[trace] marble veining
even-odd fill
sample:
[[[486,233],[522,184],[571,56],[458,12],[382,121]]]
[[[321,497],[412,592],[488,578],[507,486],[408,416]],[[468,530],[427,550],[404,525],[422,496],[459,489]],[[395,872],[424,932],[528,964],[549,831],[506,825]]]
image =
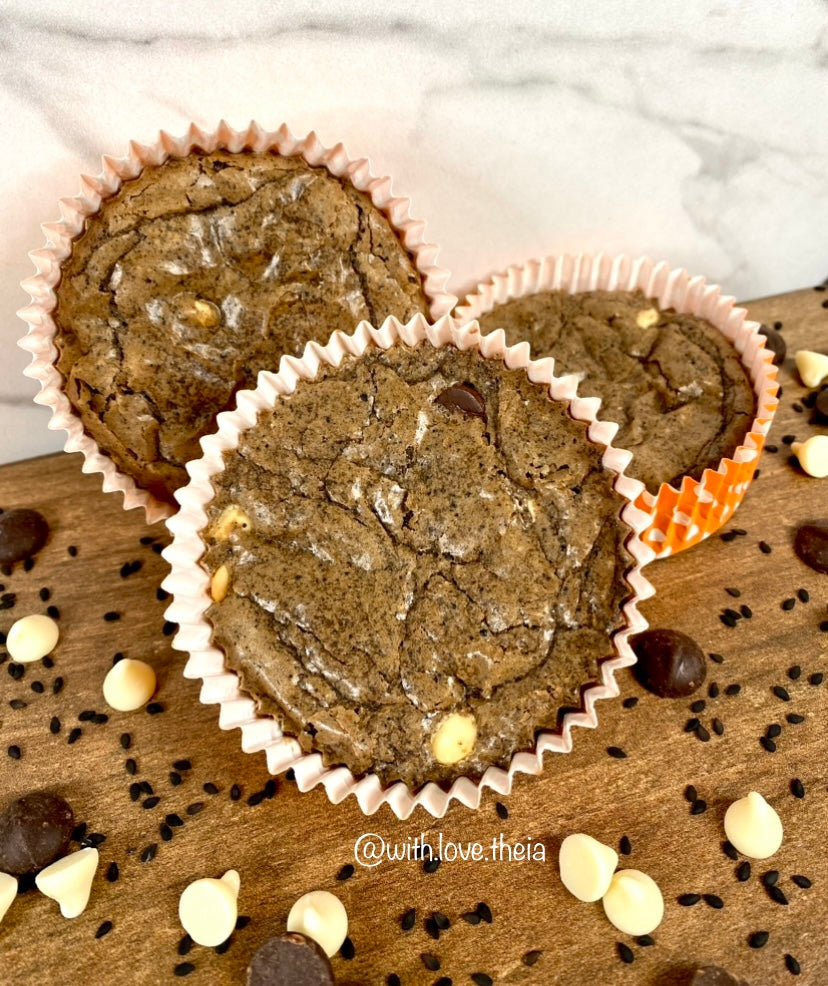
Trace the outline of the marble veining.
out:
[[[46,429],[47,413],[28,404],[37,387],[21,375],[28,358],[14,343],[24,328],[14,313],[27,300],[18,283],[32,271],[26,252],[43,244],[39,223],[58,217],[57,200],[76,191],[79,173],[99,171],[100,153],[122,154],[128,139],[151,140],[160,128],[182,133],[190,119],[208,128],[223,117],[240,127],[253,117],[269,128],[286,121],[297,134],[314,128],[326,144],[342,140],[352,155],[370,156],[375,172],[392,174],[396,192],[412,197],[412,214],[427,221],[428,238],[441,245],[440,262],[453,271],[449,287],[459,293],[496,269],[546,253],[604,249],[648,254],[704,274],[740,298],[758,297],[821,282],[828,274],[828,129],[823,124],[828,85],[828,4],[823,0],[747,5],[728,0],[603,3],[593,0],[562,10],[540,0],[495,0],[484,7],[426,1],[409,8],[373,0],[228,4],[220,0],[178,5],[149,0],[137,5],[0,0],[0,107],[7,130],[0,148],[0,300],[3,330],[0,336],[0,463],[59,449],[63,434]]]

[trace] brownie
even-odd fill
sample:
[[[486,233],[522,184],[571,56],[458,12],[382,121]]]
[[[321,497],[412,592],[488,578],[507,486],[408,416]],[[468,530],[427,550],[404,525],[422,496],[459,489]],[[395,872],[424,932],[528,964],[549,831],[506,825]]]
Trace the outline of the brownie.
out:
[[[481,774],[490,765],[506,766],[515,751],[532,748],[538,729],[557,727],[561,707],[580,706],[580,687],[598,678],[598,663],[613,652],[610,635],[625,622],[620,606],[631,593],[624,576],[633,563],[624,545],[630,529],[618,518],[623,499],[611,487],[615,475],[602,466],[602,447],[587,442],[586,427],[524,374],[473,352],[424,344],[346,357],[339,368],[323,367],[315,381],[303,383],[242,434],[238,450],[227,454],[208,511],[204,565],[212,574],[226,566],[230,589],[208,609],[214,640],[263,712],[272,714],[305,751],[320,751],[328,765],[345,764],[356,774],[374,770],[384,782],[400,779],[411,785]],[[455,767],[436,763],[429,744],[435,728],[450,712],[474,716],[478,737],[472,753]]]
[[[744,439],[754,418],[755,400],[751,382],[736,350],[717,328],[702,318],[659,309],[656,302],[637,292],[596,291],[573,294],[551,291],[527,296],[499,305],[479,319],[484,333],[502,327],[510,345],[527,339],[535,357],[553,356],[556,374],[583,373],[578,395],[601,397],[602,407],[598,417],[621,425],[613,444],[635,453],[627,472],[655,494],[663,482],[679,487],[684,476],[700,479],[705,468],[716,468],[723,457],[730,456]]]
[[[415,265],[384,214],[361,191],[297,157],[220,151],[209,154],[197,153],[145,169],[90,217],[62,270],[56,315],[59,369],[65,380],[67,396],[94,440],[138,486],[167,501],[187,479],[183,464],[200,454],[198,439],[212,428],[216,414],[231,405],[237,389],[253,387],[260,369],[277,369],[282,354],[299,354],[310,338],[325,342],[334,330],[351,331],[362,318],[379,325],[390,314],[404,320],[429,310]]]

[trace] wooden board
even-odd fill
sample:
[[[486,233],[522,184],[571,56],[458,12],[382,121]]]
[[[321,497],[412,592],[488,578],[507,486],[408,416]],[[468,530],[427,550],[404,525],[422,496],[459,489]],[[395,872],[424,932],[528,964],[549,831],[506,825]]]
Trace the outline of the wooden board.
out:
[[[0,669],[0,793],[3,801],[33,788],[50,788],[65,795],[90,833],[102,833],[101,863],[86,913],[68,923],[53,902],[34,891],[19,895],[0,927],[0,981],[32,984],[175,983],[174,966],[188,960],[195,966],[186,983],[241,984],[250,955],[271,935],[282,932],[291,902],[311,888],[336,891],[349,911],[354,958],[333,960],[340,986],[380,986],[395,971],[403,984],[471,983],[470,973],[485,972],[497,983],[577,986],[596,983],[679,984],[698,961],[719,962],[757,986],[787,982],[786,952],[800,960],[802,983],[825,983],[828,964],[828,856],[824,824],[828,807],[828,684],[811,685],[809,675],[827,670],[826,579],[797,561],[790,547],[797,524],[827,514],[826,485],[793,469],[781,436],[806,437],[816,429],[791,404],[804,395],[789,358],[781,374],[785,394],[770,439],[780,451],[762,456],[761,471],[731,525],[748,531],[728,544],[717,537],[648,570],[658,595],[642,608],[652,624],[684,629],[725,660],[710,664],[708,679],[722,690],[698,716],[710,731],[715,716],[726,730],[706,743],[684,730],[691,700],[662,701],[642,691],[627,671],[620,676],[623,696],[640,699],[633,709],[618,700],[601,703],[599,729],[577,731],[574,754],[549,757],[543,777],[519,779],[502,820],[491,792],[477,813],[455,805],[441,821],[421,813],[402,823],[386,809],[367,819],[353,800],[333,806],[320,788],[304,795],[282,778],[275,798],[246,803],[268,780],[263,754],[242,754],[237,732],[220,732],[215,708],[198,704],[198,684],[184,680],[164,627],[164,605],[155,595],[167,566],[141,536],[165,537],[163,526],[146,527],[139,512],[123,512],[119,496],[101,494],[99,478],[81,474],[79,456],[63,454],[0,468],[0,507],[35,506],[47,516],[53,535],[29,573],[19,566],[0,582],[17,597],[15,608],[0,612],[0,631],[22,614],[58,606],[62,631],[53,669],[29,666],[19,683]],[[582,829],[614,846],[626,834],[633,850],[621,863],[648,871],[663,889],[667,910],[654,947],[641,947],[609,926],[599,904],[580,904],[561,889],[556,854],[563,836]],[[190,880],[231,869],[241,873],[240,913],[251,918],[223,954],[196,946],[186,958],[178,955],[177,898]],[[776,804],[787,834],[781,851],[741,884],[722,849],[724,809],[752,788]],[[116,652],[151,661],[159,671],[161,715],[111,713],[105,724],[78,723],[82,710],[107,711],[99,688]],[[809,290],[750,304],[751,316],[767,322],[781,321],[788,348],[828,348],[827,294]],[[436,847],[442,834],[445,859],[434,874],[412,859],[356,869],[350,880],[336,880],[343,865],[354,864],[354,841],[368,831],[402,847],[421,834]],[[490,858],[501,837],[506,845],[531,844],[546,862],[503,858],[477,862],[449,861],[449,844],[481,843]],[[777,868],[789,906],[771,902],[758,875]],[[148,780],[161,803],[149,810],[130,800],[129,784]],[[691,892],[719,895],[725,908],[678,906],[676,897]],[[745,605],[754,613],[730,629],[718,620],[723,607]],[[424,919],[438,910],[452,921],[436,942],[424,929]],[[773,721],[783,726],[774,755],[760,747],[759,738]],[[494,920],[473,926],[459,917],[484,900]],[[682,792],[693,783],[709,809],[694,817]],[[158,828],[171,811],[185,821],[165,843]],[[193,762],[177,787],[168,778],[179,757]],[[764,949],[749,949],[746,938],[757,929],[771,932]],[[410,906],[418,909],[415,929],[402,933],[399,918]],[[622,965],[616,950],[620,940],[633,947],[635,963]],[[810,602],[781,608],[801,587],[810,591]],[[789,878],[800,872],[814,880],[810,890],[799,889]],[[802,779],[807,795],[799,800],[789,792],[792,778]],[[438,956],[440,971],[427,971],[421,953]],[[141,571],[122,579],[121,566],[141,560]],[[141,851],[156,842],[157,858],[141,863]],[[543,953],[531,968],[521,961],[529,949]],[[778,683],[791,693],[787,704],[771,692]],[[114,860],[121,873],[112,884],[104,874]],[[18,762],[4,755],[12,743],[23,749]],[[785,722],[790,711],[807,716],[800,726]],[[70,747],[67,733],[79,724],[84,732]],[[609,746],[622,747],[627,759],[610,759]],[[803,668],[797,682],[785,676],[792,664]],[[127,756],[138,763],[134,779],[124,769]],[[94,938],[103,921],[113,922],[109,935]],[[133,738],[129,753],[118,742],[124,731]],[[53,715],[62,721],[57,736],[48,729]],[[57,675],[66,682],[59,696],[52,693]],[[15,712],[8,703],[16,697],[29,703]],[[742,685],[738,696],[724,694],[731,683]],[[241,787],[241,800],[230,800],[231,785]],[[739,600],[725,594],[726,585],[742,591]],[[207,781],[219,787],[216,796],[203,792]]]

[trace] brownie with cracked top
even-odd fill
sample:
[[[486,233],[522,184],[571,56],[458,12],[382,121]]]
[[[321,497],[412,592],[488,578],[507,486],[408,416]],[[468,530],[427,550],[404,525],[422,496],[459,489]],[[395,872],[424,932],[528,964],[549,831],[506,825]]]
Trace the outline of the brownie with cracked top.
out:
[[[403,320],[428,311],[419,273],[387,218],[362,191],[297,157],[219,151],[209,154],[197,153],[145,169],[90,217],[62,269],[56,313],[58,364],[69,400],[96,442],[137,485],[167,502],[187,479],[183,464],[200,454],[198,439],[212,428],[216,414],[231,405],[237,389],[255,386],[258,371],[277,368],[282,354],[299,354],[309,339],[324,341],[337,329],[350,332],[362,318],[378,324],[391,314]]]
[[[207,613],[215,641],[263,712],[272,714],[305,751],[320,751],[328,765],[345,764],[356,774],[374,770],[384,782],[400,779],[411,785],[481,774],[491,765],[507,766],[513,753],[533,746],[537,731],[557,726],[561,708],[580,705],[581,687],[597,679],[599,662],[614,653],[610,635],[625,623],[621,604],[631,594],[624,576],[633,563],[624,543],[631,531],[618,516],[625,500],[611,488],[615,475],[602,465],[602,448],[586,440],[586,427],[524,374],[478,353],[426,345],[369,350],[360,358],[346,357],[339,368],[323,367],[314,381],[304,382],[241,435],[239,449],[225,455],[225,469],[213,478],[215,497],[209,505],[204,566],[212,574],[213,603]],[[455,764],[436,759],[434,735],[452,714],[473,723],[475,737],[468,754]]]
[[[556,374],[580,372],[579,396],[599,396],[603,404],[598,417],[621,425],[614,444],[635,454],[626,474],[641,480],[654,495],[663,482],[678,486],[685,475],[698,480],[706,467],[716,468],[723,457],[730,456],[745,437],[753,419],[756,405],[752,384],[736,350],[716,327],[699,317],[658,309],[657,303],[638,292],[595,291],[572,294],[548,291],[512,300],[479,317],[483,332],[503,327],[509,344],[529,340],[534,357],[553,356]]]

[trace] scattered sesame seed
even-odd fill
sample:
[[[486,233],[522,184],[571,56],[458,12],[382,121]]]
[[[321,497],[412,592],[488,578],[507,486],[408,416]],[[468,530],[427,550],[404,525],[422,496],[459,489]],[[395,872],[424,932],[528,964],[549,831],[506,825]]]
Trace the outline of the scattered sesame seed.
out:
[[[767,887],[767,891],[770,898],[775,902],[781,905],[787,906],[789,902],[786,896],[780,887],[774,885]]]
[[[704,699],[700,699],[693,702],[690,706],[690,710],[695,713],[699,713],[703,712],[706,707],[706,703]]]
[[[115,622],[121,620],[121,614],[116,611],[107,611],[103,616],[104,621],[109,622]]]
[[[439,959],[434,955],[430,953],[421,953],[420,958],[425,968],[431,971],[438,971],[441,966]]]
[[[192,962],[184,962],[176,965],[173,970],[176,977],[185,977],[194,971],[196,967]]]
[[[798,599],[803,603],[808,603],[810,600],[810,595],[807,589],[803,588],[799,588],[797,592]]]
[[[689,733],[696,731],[700,725],[700,720],[696,717],[692,717],[685,722],[684,728],[684,732]]]
[[[619,853],[625,856],[629,856],[633,850],[628,836],[624,835],[619,839]]]
[[[809,682],[812,686],[816,686],[821,685],[824,679],[823,673],[819,672],[812,674],[809,678]]]
[[[477,913],[484,922],[491,924],[493,920],[493,916],[490,907],[484,902],[479,902],[476,909]]]
[[[622,942],[617,942],[617,948],[620,959],[627,964],[634,962],[635,956],[633,952],[629,946]]]
[[[797,600],[793,597],[789,597],[782,601],[781,606],[782,611],[790,611],[794,609]]]
[[[173,827],[180,827],[184,825],[184,822],[181,818],[177,813],[168,813],[165,818],[165,822],[169,825]]]
[[[777,746],[775,742],[771,739],[765,736],[759,738],[760,745],[768,752],[773,753],[777,752]]]
[[[169,597],[169,593],[161,587],[156,590],[156,599],[160,602],[166,601]]]
[[[59,694],[62,690],[64,686],[64,681],[63,677],[59,676],[53,680],[52,687],[52,691],[54,695]]]
[[[719,617],[720,621],[726,626],[730,628],[735,628],[740,617],[738,614],[734,615],[724,611]]]
[[[143,864],[150,862],[157,856],[158,844],[156,843],[152,843],[143,849],[140,855],[140,860]]]
[[[795,884],[795,885],[803,889],[809,889],[812,885],[812,881],[806,876],[799,874],[791,875],[791,879]]]
[[[76,557],[78,554],[78,550],[77,546],[73,545],[69,545],[67,549],[67,553],[72,557]]]
[[[177,771],[186,771],[191,769],[192,767],[191,761],[188,759],[177,759],[172,765],[173,769]]]
[[[386,981],[386,986],[401,986],[401,980],[399,976],[395,973],[388,974]]]
[[[424,928],[429,937],[435,940],[439,940],[440,936],[440,930],[432,917],[427,917],[424,922]]]
[[[98,928],[95,934],[95,938],[98,939],[103,937],[109,933],[112,929],[113,925],[111,921],[105,919]]]
[[[801,974],[801,968],[800,964],[794,956],[789,953],[785,953],[784,959],[786,968],[792,975],[797,976]]]
[[[534,966],[542,956],[542,950],[532,950],[525,952],[521,959],[523,964],[529,967]]]
[[[696,736],[700,741],[704,742],[708,742],[710,739],[710,734],[708,730],[704,726],[700,724],[696,730]]]
[[[641,935],[636,938],[636,942],[639,946],[644,947],[649,947],[655,945],[655,940],[650,934],[644,934],[646,935]]]
[[[13,744],[8,747],[7,752],[8,756],[12,759],[17,760],[21,760],[22,752],[20,746]]]
[[[714,717],[711,723],[713,730],[718,736],[722,736],[725,732],[725,728],[723,723],[718,717]]]
[[[215,795],[219,793],[219,788],[212,782],[207,782],[202,785],[204,792],[210,795]]]
[[[797,680],[801,677],[802,671],[801,667],[798,665],[793,665],[788,669],[787,674],[789,678],[793,681]]]
[[[47,607],[46,612],[48,616],[56,620],[60,618],[60,611],[57,606],[51,605]]]
[[[9,705],[12,709],[16,711],[21,710],[27,708],[28,704],[27,702],[18,698],[9,700]]]
[[[241,797],[241,790],[238,784],[234,783],[230,790],[230,799],[233,801],[238,801]]]
[[[219,955],[225,954],[229,949],[233,941],[232,936],[226,939],[225,941],[214,947],[214,952]],[[345,949],[345,942],[341,948]],[[341,951],[343,958],[346,957]],[[346,937],[346,942],[349,941]]]
[[[724,658],[721,654],[713,652],[708,652],[708,656],[710,660],[717,664],[721,664],[724,663]]]
[[[400,921],[402,930],[407,932],[413,928],[416,921],[416,908],[411,908],[404,913]]]
[[[473,926],[478,925],[481,920],[480,916],[475,912],[464,912],[460,917],[469,924]]]
[[[132,741],[131,734],[125,732],[121,734],[119,741],[120,745],[123,750],[129,750],[131,746]]]
[[[732,587],[726,587],[725,590],[727,594],[734,598],[738,598],[741,596],[741,592],[738,588]]]
[[[615,746],[609,746],[606,751],[611,758],[618,759],[624,759],[628,757],[625,751],[619,747]]]
[[[748,605],[744,604],[740,607],[740,612],[742,616],[746,619],[751,619],[753,615],[752,609]]]
[[[436,872],[441,864],[441,859],[438,857],[434,857],[426,860],[423,864],[423,871],[426,873],[431,874]]]
[[[54,735],[58,734],[61,729],[61,721],[57,716],[53,716],[50,721],[50,727],[49,725],[50,732]]]
[[[765,554],[769,554],[772,553],[772,547],[768,543],[764,541],[760,541],[758,546],[761,552]]]
[[[756,949],[762,948],[768,941],[770,936],[768,931],[758,931],[751,934],[748,939],[748,943],[751,948]]]
[[[784,687],[779,685],[775,685],[772,689],[773,694],[782,701],[786,702],[790,701],[790,694]]]
[[[355,869],[352,864],[344,864],[336,876],[337,881],[345,881],[349,879],[354,875]]]
[[[730,683],[725,689],[725,694],[730,697],[732,697],[739,694],[742,688],[741,684],[737,683]]]
[[[687,893],[679,896],[677,899],[679,906],[688,907],[698,904],[702,897],[697,893]]]
[[[146,707],[146,712],[150,715],[155,715],[164,712],[164,706],[159,702],[151,702]]]
[[[179,786],[183,781],[182,776],[178,773],[174,771],[171,771],[168,776],[169,776],[169,781],[172,786]]]
[[[720,693],[720,689],[717,682],[714,681],[709,684],[708,690],[708,694],[709,698],[714,699],[718,697]]]
[[[195,802],[186,807],[186,813],[191,816],[198,814],[204,807],[205,802]]]
[[[766,734],[769,738],[774,739],[778,737],[782,731],[782,727],[777,723],[772,723],[767,726]]]
[[[125,761],[125,770],[129,776],[134,776],[137,771],[137,764],[134,758],[127,758]]]
[[[691,804],[690,814],[694,816],[702,814],[707,810],[707,804],[705,800],[698,798]]]
[[[157,806],[160,801],[160,796],[153,796],[148,798],[141,804],[144,809],[151,809]]]
[[[735,871],[736,878],[740,882],[746,882],[750,879],[751,873],[751,865],[749,861],[745,860],[739,864]]]
[[[177,628],[177,624],[169,621],[165,621],[162,630],[162,634],[167,637],[171,636],[176,633]]]
[[[795,777],[791,782],[790,786],[791,792],[795,798],[801,799],[805,797],[805,789],[801,780]]]
[[[767,887],[774,886],[778,882],[779,876],[779,870],[770,870],[761,875],[761,880],[762,884]]]
[[[107,869],[105,876],[107,881],[111,883],[117,882],[119,878],[119,868],[117,862],[112,861]]]
[[[168,824],[164,822],[159,825],[159,834],[163,841],[168,842],[172,840],[173,836],[173,831]]]
[[[148,795],[154,794],[153,788],[149,781],[144,780],[139,783],[140,790],[144,793]]]
[[[684,794],[684,798],[691,803],[695,802],[698,798],[697,790],[694,785],[690,784],[685,789]]]
[[[509,812],[507,807],[503,803],[498,801],[495,805],[495,809],[498,816],[501,820],[506,820],[509,816]]]
[[[629,696],[623,700],[622,705],[625,709],[630,709],[634,707],[638,704],[639,700],[638,696]]]
[[[485,973],[479,972],[472,973],[470,977],[475,986],[493,986],[493,981],[492,977]]]
[[[244,915],[240,915],[237,919],[235,926],[236,930],[243,930],[249,924],[251,920],[250,916]]]
[[[82,735],[82,729],[79,727],[74,727],[70,732],[67,739],[67,743],[70,745],[74,744]]]
[[[730,859],[736,861],[739,859],[739,854],[733,845],[727,839],[721,843],[722,852]]]

